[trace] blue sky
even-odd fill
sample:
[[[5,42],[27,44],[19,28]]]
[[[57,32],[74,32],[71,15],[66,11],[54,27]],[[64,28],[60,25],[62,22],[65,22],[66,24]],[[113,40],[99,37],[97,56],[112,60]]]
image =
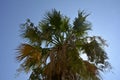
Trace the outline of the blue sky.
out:
[[[119,48],[120,42],[119,43],[120,35],[120,26],[119,22],[120,16],[120,0],[0,0],[0,80],[27,80],[28,76],[26,74],[22,73],[18,76],[17,77],[15,76],[16,72],[16,70],[19,66],[19,64],[15,59],[16,50],[15,50],[20,43],[24,41],[19,37],[19,26],[22,22],[23,24],[27,18],[29,18],[37,25],[39,21],[43,18],[44,14],[46,11],[50,11],[51,9],[55,8],[58,10],[60,10],[63,15],[66,15],[71,18],[71,21],[73,21],[74,17],[76,17],[79,9],[81,10],[85,10],[86,12],[91,14],[88,18],[88,19],[92,24],[92,31],[90,31],[91,36],[92,35],[96,35],[101,36],[105,39],[106,39],[109,46],[110,47],[105,48],[108,54],[109,60],[111,64],[113,67],[112,72],[102,74],[103,80],[120,80],[120,76],[119,78],[120,72],[120,58],[119,54],[120,46]]]

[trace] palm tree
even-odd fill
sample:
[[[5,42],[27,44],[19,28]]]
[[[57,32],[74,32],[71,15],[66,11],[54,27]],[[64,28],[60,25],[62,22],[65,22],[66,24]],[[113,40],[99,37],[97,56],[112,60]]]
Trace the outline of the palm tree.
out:
[[[84,11],[79,11],[77,16],[73,22],[73,24],[70,24],[70,20],[68,17],[64,16],[58,11],[54,9],[50,12],[47,12],[44,18],[40,21],[38,26],[36,26],[28,19],[26,23],[22,24],[21,30],[22,34],[21,33],[22,38],[25,38],[27,42],[23,44],[20,45],[17,49],[18,53],[16,57],[18,61],[21,61],[22,63],[19,69],[20,70],[22,70],[26,72],[31,72],[31,74],[29,78],[31,80],[99,80],[101,79],[100,75],[100,71],[105,71],[111,67],[108,61],[106,60],[108,59],[107,54],[104,50],[104,46],[106,45],[105,40],[98,36],[89,36],[87,32],[89,31],[87,30],[91,30],[91,24],[86,19],[88,15],[86,15]],[[87,58],[87,60],[83,60],[85,59],[80,56],[84,54],[85,54]]]

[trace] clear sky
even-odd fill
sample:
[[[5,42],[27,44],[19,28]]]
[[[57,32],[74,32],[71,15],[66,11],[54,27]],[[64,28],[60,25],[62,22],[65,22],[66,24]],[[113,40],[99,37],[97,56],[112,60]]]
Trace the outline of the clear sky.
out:
[[[19,34],[19,26],[22,22],[23,24],[27,18],[29,18],[37,25],[39,21],[43,18],[43,16],[46,11],[50,11],[51,9],[55,8],[58,10],[60,10],[63,15],[66,15],[71,18],[71,21],[73,21],[74,17],[76,17],[79,9],[81,10],[85,10],[86,12],[91,14],[88,18],[88,19],[92,24],[93,27],[92,28],[93,30],[89,33],[93,35],[98,35],[104,37],[102,38],[106,39],[109,46],[109,47],[106,48],[106,50],[108,54],[109,60],[111,64],[113,67],[112,72],[102,74],[103,80],[120,80],[120,58],[119,54],[120,46],[120,6],[120,0],[0,0],[0,80],[27,80],[28,76],[25,75],[27,74],[22,73],[18,76],[16,78],[15,73],[16,75],[16,70],[19,66],[15,59],[16,50],[15,50],[19,44],[23,41],[20,37]]]

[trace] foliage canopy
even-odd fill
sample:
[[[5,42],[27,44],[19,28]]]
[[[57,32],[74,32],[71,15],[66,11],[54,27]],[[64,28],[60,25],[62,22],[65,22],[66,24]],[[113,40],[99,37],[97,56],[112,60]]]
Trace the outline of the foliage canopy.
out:
[[[31,71],[31,74],[29,78],[31,80],[99,80],[101,79],[100,75],[100,71],[105,71],[105,70],[110,68],[110,63],[106,60],[108,59],[107,54],[104,50],[104,46],[106,45],[105,40],[104,40],[99,36],[89,36],[88,34],[88,30],[91,30],[91,24],[86,19],[88,15],[86,15],[84,11],[80,11],[78,12],[78,16],[74,19],[73,24],[70,24],[70,20],[67,16],[63,16],[60,12],[54,9],[51,11],[46,13],[45,17],[39,22],[38,26],[36,26],[28,19],[21,27],[21,34],[22,38],[27,40],[27,42],[20,45],[17,49],[18,53],[16,57],[18,61],[22,62],[19,69],[24,71],[27,72]],[[85,60],[80,56],[84,54],[86,54],[87,60]]]

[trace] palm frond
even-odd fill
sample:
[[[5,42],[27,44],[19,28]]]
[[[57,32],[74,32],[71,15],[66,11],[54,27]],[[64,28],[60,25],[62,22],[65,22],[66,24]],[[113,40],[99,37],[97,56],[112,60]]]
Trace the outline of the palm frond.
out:
[[[23,61],[23,64],[22,62],[21,67],[23,67],[24,68],[26,72],[30,70],[29,69],[32,67],[35,67],[40,65],[42,53],[41,55],[41,49],[39,49],[35,47],[28,44],[21,44],[17,50],[18,50],[18,54],[16,58],[18,61]]]
[[[74,22],[73,23],[74,26],[73,27],[74,32],[79,36],[85,36],[83,35],[87,34],[87,30],[91,30],[91,26],[90,22],[86,21],[86,19],[88,15],[85,15],[84,11],[81,12],[80,10],[78,13],[78,17],[76,17]]]
[[[27,20],[27,22],[21,25],[22,26],[20,27],[25,29],[21,29],[21,36],[25,39],[27,39],[30,43],[34,44],[38,43],[36,44],[40,45],[42,40],[41,37],[42,39],[41,31],[35,26],[34,25],[31,21],[30,23],[30,20]]]

